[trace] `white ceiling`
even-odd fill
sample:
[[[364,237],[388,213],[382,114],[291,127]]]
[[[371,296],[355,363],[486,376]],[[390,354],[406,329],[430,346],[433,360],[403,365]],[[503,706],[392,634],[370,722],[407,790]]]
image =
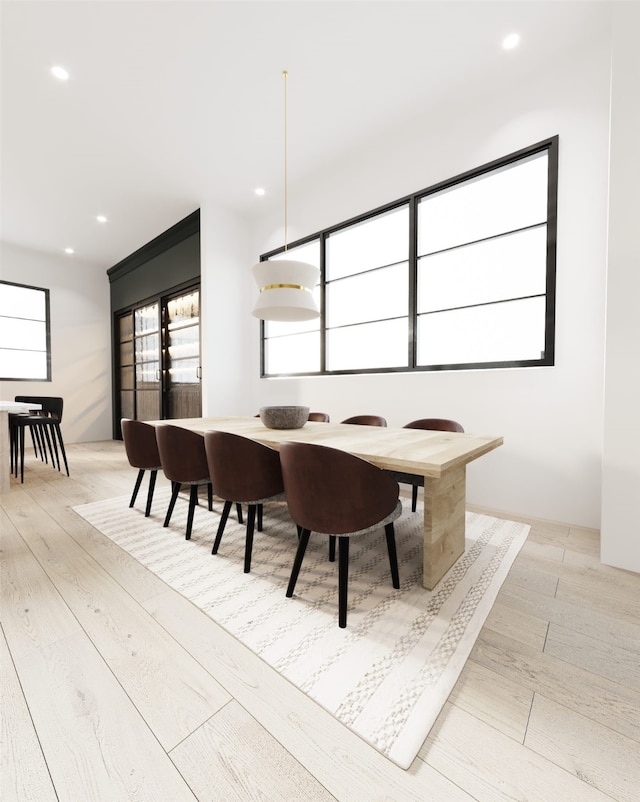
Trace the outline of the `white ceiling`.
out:
[[[430,107],[436,108],[445,96],[516,83],[555,58],[570,57],[571,51],[599,35],[608,23],[607,3],[571,2],[456,2],[401,1],[377,2],[234,0],[227,2],[96,0],[70,1],[2,0],[2,240],[58,255],[68,246],[75,248],[74,258],[107,269],[199,207],[206,198],[251,218],[271,203],[282,203],[283,163],[283,69],[288,69],[288,184],[303,180],[358,147]],[[501,48],[502,38],[513,30],[521,33],[521,47],[508,53]],[[70,80],[59,83],[49,72],[55,63],[69,70]],[[268,194],[260,200],[252,191],[262,185]],[[105,214],[110,222],[100,225],[94,218]]]

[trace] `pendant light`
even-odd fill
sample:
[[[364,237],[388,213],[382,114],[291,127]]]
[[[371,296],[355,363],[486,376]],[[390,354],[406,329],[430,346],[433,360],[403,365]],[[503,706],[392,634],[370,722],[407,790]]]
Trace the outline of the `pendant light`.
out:
[[[320,315],[312,293],[319,277],[319,269],[312,264],[287,258],[287,225],[288,221],[287,172],[287,80],[288,74],[286,70],[282,72],[284,84],[284,244],[285,258],[259,262],[251,268],[260,293],[252,314],[259,319],[287,322],[302,321],[316,318]]]

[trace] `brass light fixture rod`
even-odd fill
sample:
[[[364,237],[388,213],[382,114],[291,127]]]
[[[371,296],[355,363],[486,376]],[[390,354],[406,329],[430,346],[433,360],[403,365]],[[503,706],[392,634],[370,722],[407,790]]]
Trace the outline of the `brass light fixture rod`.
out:
[[[284,250],[286,254],[288,248],[287,243],[287,231],[288,221],[287,212],[288,208],[287,185],[287,83],[288,71],[284,69],[282,73],[284,86]]]

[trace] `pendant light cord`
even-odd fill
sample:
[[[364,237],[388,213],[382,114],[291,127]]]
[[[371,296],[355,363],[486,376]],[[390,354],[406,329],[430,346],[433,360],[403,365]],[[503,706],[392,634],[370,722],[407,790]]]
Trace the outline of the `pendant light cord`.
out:
[[[288,210],[287,183],[287,81],[288,73],[285,69],[282,74],[284,81],[284,251],[287,252],[287,236],[288,218],[287,214]]]

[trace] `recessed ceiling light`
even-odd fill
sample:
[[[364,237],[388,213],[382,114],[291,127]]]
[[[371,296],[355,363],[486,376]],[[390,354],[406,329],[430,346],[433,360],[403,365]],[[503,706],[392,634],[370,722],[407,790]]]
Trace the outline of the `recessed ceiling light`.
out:
[[[60,80],[64,81],[68,80],[69,76],[68,71],[64,68],[60,66],[56,65],[51,68],[51,72],[54,76]]]
[[[265,194],[265,189],[260,187],[259,187],[255,189],[255,194],[258,196],[264,196]]]
[[[97,214],[96,219],[99,223],[105,223],[108,221],[107,220],[106,216],[102,215],[98,215]]]
[[[75,252],[73,248],[68,247],[64,249],[64,252],[67,254],[74,254],[74,252]]]
[[[519,44],[520,38],[519,34],[515,33],[511,33],[504,38],[502,44],[503,48],[507,50],[513,49]]]

